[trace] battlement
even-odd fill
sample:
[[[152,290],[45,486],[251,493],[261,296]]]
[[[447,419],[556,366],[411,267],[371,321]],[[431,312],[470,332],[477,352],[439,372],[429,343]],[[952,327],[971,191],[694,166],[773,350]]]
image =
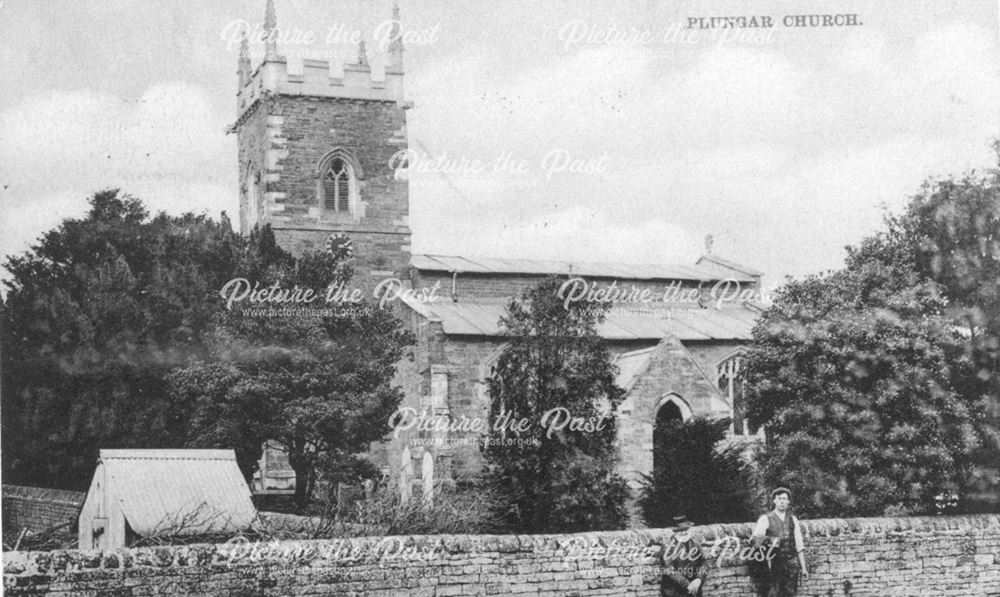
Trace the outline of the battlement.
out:
[[[403,47],[398,2],[393,2],[391,40],[384,80],[373,80],[364,41],[359,41],[357,62],[344,64],[341,72],[335,72],[327,60],[304,59],[302,75],[289,73],[287,59],[279,54],[277,45],[278,31],[274,0],[267,0],[263,27],[265,32],[265,57],[259,67],[251,74],[248,39],[245,31],[241,42],[238,69],[239,79],[237,123],[241,122],[249,111],[264,97],[276,95],[344,99],[374,102],[394,102],[405,109],[403,86]]]
[[[263,27],[264,59],[252,67],[248,35],[242,35],[238,63],[237,119],[229,130],[237,135],[240,176],[240,227],[245,234],[258,224],[271,224],[279,245],[297,255],[307,250],[321,250],[332,233],[349,237],[356,251],[352,267],[358,280],[374,276],[402,277],[409,266],[408,183],[396,175],[394,156],[407,149],[406,120],[410,103],[403,100],[403,48],[398,4],[393,1],[391,42],[384,50],[385,78],[374,79],[364,39],[359,39],[353,56],[345,58],[328,54],[299,62],[281,54],[274,0],[267,0]]]
[[[287,60],[279,56],[264,61],[241,87],[238,93],[238,116],[242,115],[265,95],[283,95],[349,99],[366,101],[403,102],[403,74],[401,69],[386,69],[385,80],[373,79],[370,66],[366,64],[345,64],[341,75],[333,69],[327,60],[304,59],[302,74],[289,74]]]

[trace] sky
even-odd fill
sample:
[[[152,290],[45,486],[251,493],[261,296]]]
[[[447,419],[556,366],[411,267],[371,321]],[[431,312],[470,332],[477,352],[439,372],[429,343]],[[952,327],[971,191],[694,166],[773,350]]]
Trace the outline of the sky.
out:
[[[464,2],[437,0],[400,0],[404,36],[409,144],[419,158],[409,179],[413,252],[566,260],[691,263],[704,251],[704,236],[713,234],[715,254],[765,271],[765,286],[841,266],[845,248],[878,229],[886,210],[897,213],[928,178],[941,178],[997,165],[991,142],[1000,136],[1000,59],[997,0],[840,2],[583,0]],[[257,26],[264,18],[264,0],[196,2],[176,0],[0,0],[0,62],[6,75],[0,96],[0,255],[18,254],[65,218],[81,216],[93,192],[115,186],[143,199],[152,211],[238,214],[236,140],[225,132],[236,116],[237,29],[240,19]],[[304,57],[352,61],[358,52],[351,36],[365,38],[376,77],[385,61],[378,35],[391,15],[391,0],[275,0],[283,53],[294,70]],[[770,15],[776,26],[770,29],[706,30],[685,28],[693,17]],[[855,13],[858,26],[792,28],[781,26],[785,15]],[[264,47],[252,44],[255,67]]]

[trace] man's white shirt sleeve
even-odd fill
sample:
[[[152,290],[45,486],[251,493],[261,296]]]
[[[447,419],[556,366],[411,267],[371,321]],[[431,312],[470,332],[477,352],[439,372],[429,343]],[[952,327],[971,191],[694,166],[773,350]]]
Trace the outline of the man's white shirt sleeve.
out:
[[[767,531],[768,525],[768,519],[767,514],[760,516],[754,528],[753,532],[753,536],[760,537],[765,536]]]

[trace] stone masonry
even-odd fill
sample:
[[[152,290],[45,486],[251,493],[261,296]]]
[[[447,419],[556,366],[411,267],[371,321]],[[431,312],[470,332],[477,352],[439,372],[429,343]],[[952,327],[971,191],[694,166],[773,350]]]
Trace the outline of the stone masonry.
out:
[[[246,233],[256,224],[271,224],[280,245],[297,255],[308,249],[322,250],[332,233],[349,237],[355,248],[355,284],[368,287],[372,277],[405,277],[409,271],[410,243],[408,186],[399,169],[405,165],[405,159],[393,168],[394,158],[407,155],[406,111],[411,105],[403,100],[401,67],[387,69],[385,80],[373,80],[362,48],[358,63],[343,65],[343,75],[335,75],[327,61],[304,60],[302,74],[289,73],[286,58],[271,52],[252,74],[241,56],[241,82],[238,95],[238,118],[230,130],[237,135],[241,209],[240,214],[241,230]],[[320,200],[323,159],[338,154],[351,166],[352,196],[350,212],[327,210]]]
[[[107,551],[14,552],[4,554],[4,594],[11,596],[119,595],[270,596],[325,595],[442,597],[456,595],[657,596],[661,573],[657,556],[660,547],[670,536],[669,529],[568,535],[502,536],[429,536],[281,542],[252,545],[202,545]],[[986,597],[1000,595],[1000,515],[894,518],[802,521],[811,578],[799,588],[802,596],[905,597]],[[736,539],[745,542],[753,526],[749,523],[696,527],[694,531],[707,555],[708,575],[704,594],[746,597],[754,595],[745,563],[725,548]]]
[[[2,491],[3,526],[7,532],[15,532],[25,528],[32,532],[40,532],[56,526],[68,523],[74,526],[86,496],[83,492],[3,484]]]
[[[434,295],[438,306],[502,305],[553,273],[588,281],[592,292],[616,291],[614,307],[648,319],[626,324],[630,335],[608,337],[613,355],[656,346],[656,353],[626,400],[619,423],[620,472],[633,483],[652,468],[653,434],[657,411],[671,395],[685,405],[685,416],[725,416],[734,410],[717,386],[719,364],[736,353],[748,334],[732,330],[733,320],[702,321],[692,316],[711,312],[717,286],[725,296],[732,282],[743,302],[760,290],[760,272],[708,254],[689,265],[564,263],[544,261],[411,255],[409,215],[407,111],[412,107],[405,97],[402,42],[389,46],[384,79],[373,79],[366,48],[360,43],[357,58],[339,66],[321,60],[303,59],[301,72],[293,72],[274,41],[268,42],[264,59],[252,69],[246,40],[240,48],[236,119],[230,130],[237,135],[241,231],[247,233],[257,225],[270,225],[280,246],[294,254],[325,249],[330,236],[345,237],[353,247],[353,257],[346,261],[355,272],[348,286],[367,297],[383,282],[393,282],[419,296]],[[418,340],[393,381],[405,391],[402,407],[438,417],[485,419],[490,409],[485,380],[504,340],[500,335],[477,328],[474,332],[447,331],[430,303],[423,309],[402,299],[394,304]],[[396,436],[372,444],[368,456],[388,475],[428,487],[437,481],[449,482],[482,471],[483,458],[475,437],[427,437],[427,433]],[[676,321],[675,332],[689,328],[697,331],[675,337],[654,324],[668,318],[662,310],[652,312],[625,296],[642,292],[689,309],[682,311],[691,321]],[[266,1],[264,30],[274,33],[278,27],[273,0]],[[348,206],[326,201],[327,193],[349,197]],[[345,163],[349,182],[344,192],[340,174]],[[463,311],[467,321],[483,322],[474,312]],[[393,5],[393,20],[399,27],[399,6]]]

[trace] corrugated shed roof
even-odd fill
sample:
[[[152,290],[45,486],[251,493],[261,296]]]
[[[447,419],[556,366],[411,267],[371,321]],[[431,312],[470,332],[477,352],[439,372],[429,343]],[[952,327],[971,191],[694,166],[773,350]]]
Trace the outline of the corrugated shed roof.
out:
[[[485,274],[513,274],[536,275],[569,274],[577,276],[625,279],[709,281],[730,278],[743,282],[754,281],[751,276],[730,271],[721,273],[719,268],[694,265],[577,262],[546,260],[509,259],[482,257],[468,257],[422,254],[412,254],[411,265],[419,270]]]
[[[224,533],[246,529],[257,517],[249,489],[237,465],[234,450],[125,450],[109,449],[100,451],[100,460],[104,465],[107,480],[105,490],[111,499],[119,499],[125,517],[135,532],[141,535],[161,533],[182,534]]]
[[[628,340],[657,339],[671,335],[683,341],[706,340],[749,340],[753,326],[760,314],[757,310],[739,305],[717,309],[655,304],[636,306],[614,304],[610,310],[604,322],[598,326],[598,333],[604,338],[612,340]],[[498,323],[506,308],[504,302],[468,301],[457,302],[440,301],[423,304],[424,309],[441,321],[445,334],[499,336],[500,332]]]

